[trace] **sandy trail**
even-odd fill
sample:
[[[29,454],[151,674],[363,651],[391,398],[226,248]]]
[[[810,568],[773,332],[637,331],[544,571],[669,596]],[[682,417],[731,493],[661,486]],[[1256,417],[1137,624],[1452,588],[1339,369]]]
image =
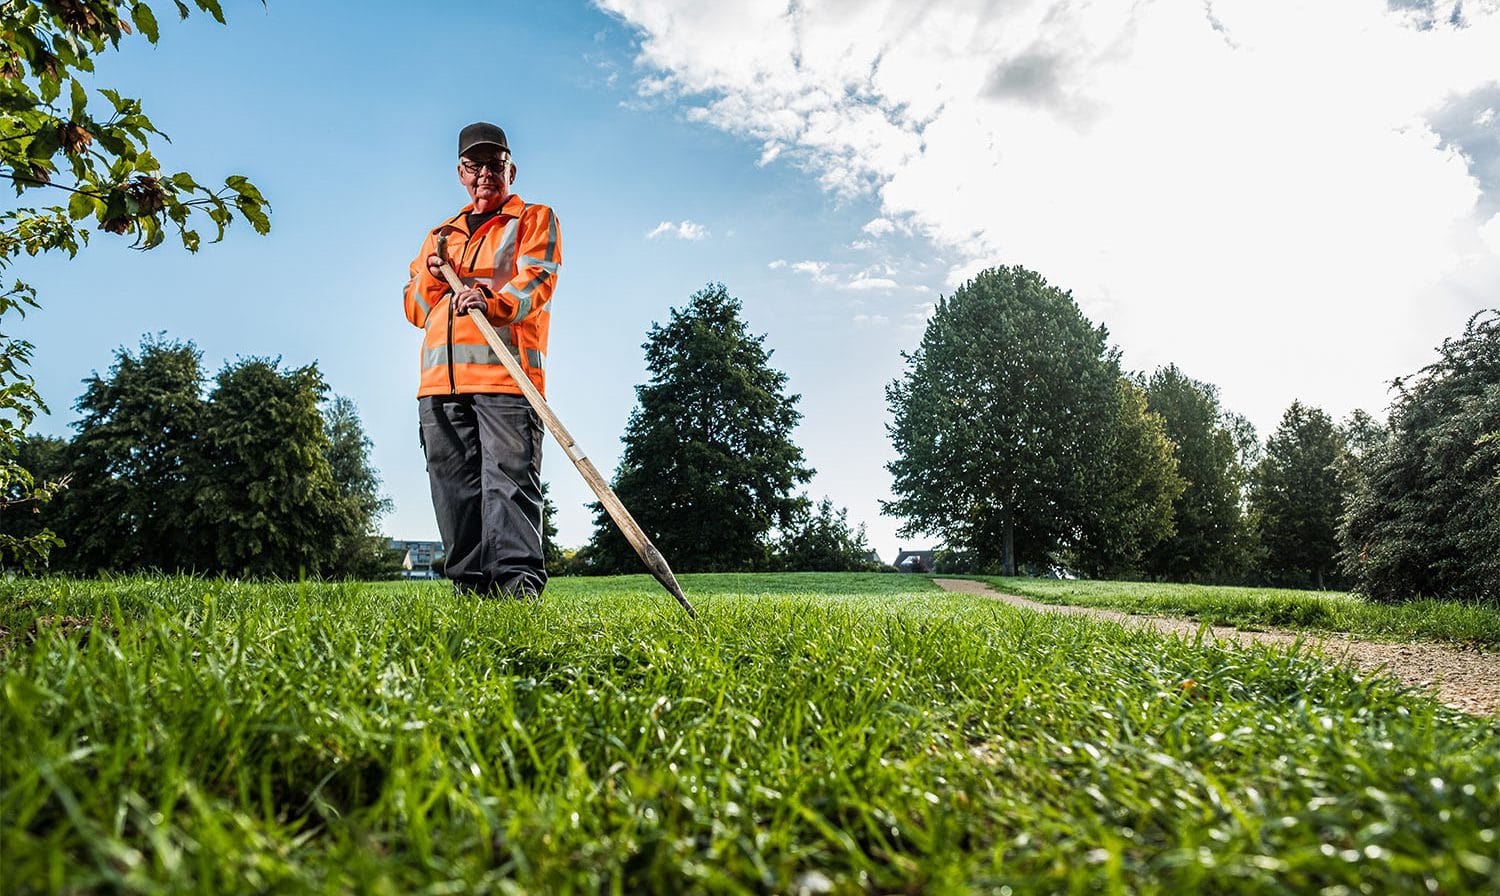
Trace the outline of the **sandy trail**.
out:
[[[1436,644],[1375,642],[1334,635],[1280,631],[1245,631],[1223,626],[1210,626],[1214,638],[1239,643],[1290,647],[1298,640],[1339,661],[1346,662],[1367,673],[1382,669],[1411,685],[1430,692],[1444,704],[1474,715],[1488,716],[1500,713],[1500,654],[1473,649],[1460,649]],[[962,579],[934,579],[936,584],[948,591],[981,595],[1019,608],[1041,612],[1083,616],[1190,638],[1195,637],[1202,624],[1191,620],[1133,615],[1113,610],[1046,604],[997,591],[982,582]]]

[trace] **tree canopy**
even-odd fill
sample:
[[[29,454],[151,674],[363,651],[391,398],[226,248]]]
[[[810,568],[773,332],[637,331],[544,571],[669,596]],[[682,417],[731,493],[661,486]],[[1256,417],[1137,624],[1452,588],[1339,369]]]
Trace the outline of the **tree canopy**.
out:
[[[304,574],[330,577],[379,575],[386,565],[384,545],[373,529],[390,504],[379,493],[379,478],[368,462],[369,443],[352,402],[342,398],[325,401],[327,389],[315,364],[284,371],[275,360],[250,358],[224,365],[209,392],[196,346],[159,337],[145,340],[137,353],[120,348],[108,374],[91,376],[77,406],[82,415],[73,441],[26,439],[23,456],[47,476],[71,476],[74,484],[38,516],[65,542],[52,556],[52,568],[73,572],[160,570],[291,578]],[[4,534],[20,538],[35,530],[36,520],[7,512],[0,525]]]
[[[154,6],[144,0],[9,0],[0,4],[0,176],[10,180],[21,203],[0,213],[0,272],[9,268],[17,257],[58,250],[74,255],[88,241],[90,223],[111,234],[132,234],[137,248],[152,249],[174,230],[185,248],[196,252],[202,240],[198,229],[204,217],[214,229],[212,239],[220,239],[236,214],[261,233],[269,231],[269,206],[256,187],[241,175],[229,176],[220,189],[203,186],[188,171],[165,172],[152,150],[154,139],[166,139],[145,114],[140,101],[103,86],[91,93],[80,76],[94,72],[94,58],[133,33],[154,44],[160,35]],[[0,334],[0,507],[36,509],[66,483],[37,478],[16,460],[20,442],[36,413],[47,410],[26,370],[33,350],[29,342]],[[43,560],[57,539],[44,528],[24,536],[0,536],[0,564],[10,560],[32,569]],[[0,286],[0,321],[8,322],[38,305],[36,291],[22,281]],[[193,6],[224,22],[219,0],[172,0],[177,15],[186,19]],[[42,205],[26,204],[38,196]]]
[[[1262,555],[1258,565],[1278,585],[1325,587],[1325,577],[1335,572],[1336,531],[1344,500],[1339,463],[1345,451],[1343,438],[1326,412],[1294,401],[1284,414],[1276,432],[1268,440],[1264,457],[1251,474],[1249,498]]]
[[[87,238],[87,221],[108,232],[133,235],[137,246],[152,249],[174,230],[186,248],[196,251],[201,241],[195,211],[208,218],[217,240],[237,213],[262,234],[270,229],[265,199],[244,176],[230,176],[219,189],[202,186],[188,171],[165,172],[152,150],[152,139],[164,136],[146,115],[141,102],[106,87],[96,88],[92,97],[82,76],[94,72],[94,58],[134,33],[153,44],[160,32],[153,4],[139,0],[42,0],[0,3],[0,69],[4,85],[0,98],[0,174],[10,179],[18,195],[63,193],[65,204],[17,208],[0,214],[0,258],[61,248],[73,254]],[[192,5],[225,22],[218,0],[193,0]],[[190,4],[174,0],[176,14],[188,17]]]
[[[815,507],[805,507],[786,529],[776,547],[775,563],[779,568],[789,571],[835,572],[844,571],[865,571],[879,568],[879,562],[871,559],[864,525],[849,526],[846,508],[835,508],[831,500],[825,497]]]
[[[785,393],[787,376],[770,365],[771,353],[763,347],[764,336],[752,336],[740,316],[741,305],[722,284],[711,284],[692,295],[685,306],[672,309],[666,324],[653,324],[643,345],[650,380],[636,389],[638,400],[623,437],[624,450],[614,481],[615,492],[674,568],[682,572],[756,569],[768,565],[772,530],[791,525],[807,501],[793,491],[812,476],[790,434],[801,416],[795,408],[800,396]],[[585,552],[591,569],[602,572],[634,570],[640,563],[599,504],[594,504],[595,533]]]
[[[1147,552],[1145,560],[1146,571],[1155,578],[1177,581],[1221,581],[1237,579],[1247,570],[1249,535],[1240,499],[1246,473],[1238,458],[1251,454],[1252,435],[1246,422],[1222,411],[1216,386],[1189,378],[1174,364],[1158,369],[1144,384],[1148,409],[1162,416],[1185,487],[1174,503],[1175,533]]]
[[[1175,533],[1173,502],[1179,498],[1187,485],[1178,473],[1178,465],[1161,416],[1148,409],[1144,392],[1127,378],[1117,379],[1117,416],[1109,424],[1101,476],[1094,493],[1093,512],[1081,518],[1079,539],[1071,554],[1071,562],[1081,572],[1093,578],[1133,578],[1141,575],[1146,551]]]
[[[1049,565],[1061,548],[1079,549],[1100,566],[1126,562],[1159,534],[1165,515],[1146,509],[1157,504],[1156,490],[1173,488],[1160,447],[1159,427],[1121,387],[1118,354],[1107,346],[1107,332],[1086,320],[1069,293],[1048,284],[1040,275],[1017,266],[986,270],[939,302],[917,349],[906,356],[906,374],[886,388],[893,421],[888,427],[897,458],[890,463],[895,499],[883,505],[884,512],[904,519],[901,534],[939,533],[968,566],[1014,574],[1019,564]]]
[[[1379,600],[1400,600],[1421,596],[1470,600],[1500,601],[1500,442],[1491,435],[1500,429],[1500,310],[1474,314],[1460,336],[1446,340],[1439,349],[1439,359],[1413,377],[1396,381],[1399,393],[1391,408],[1389,438],[1371,449],[1338,532],[1343,566],[1360,590]]]

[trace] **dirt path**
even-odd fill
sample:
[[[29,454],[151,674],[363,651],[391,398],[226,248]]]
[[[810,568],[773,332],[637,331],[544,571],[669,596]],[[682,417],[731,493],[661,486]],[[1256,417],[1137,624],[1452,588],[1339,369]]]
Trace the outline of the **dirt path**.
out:
[[[1431,692],[1443,703],[1471,714],[1487,716],[1500,713],[1500,654],[1421,643],[1389,643],[1357,640],[1342,636],[1280,631],[1243,631],[1229,627],[1211,626],[1213,637],[1228,641],[1290,647],[1300,638],[1325,654],[1347,662],[1368,674],[1382,668],[1409,684]],[[960,579],[934,579],[936,584],[948,591],[977,594],[1024,609],[1068,615],[1082,615],[1098,620],[1151,629],[1190,638],[1196,636],[1201,623],[1177,618],[1138,616],[1112,610],[1047,604],[999,592],[980,582]]]

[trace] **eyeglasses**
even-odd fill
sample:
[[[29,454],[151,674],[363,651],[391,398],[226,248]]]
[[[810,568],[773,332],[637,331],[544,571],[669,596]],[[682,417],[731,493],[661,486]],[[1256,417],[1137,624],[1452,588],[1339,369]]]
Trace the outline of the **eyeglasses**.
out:
[[[469,174],[476,175],[487,169],[494,174],[501,176],[505,174],[510,163],[509,157],[502,156],[487,160],[472,160],[465,158],[460,159],[460,166]]]

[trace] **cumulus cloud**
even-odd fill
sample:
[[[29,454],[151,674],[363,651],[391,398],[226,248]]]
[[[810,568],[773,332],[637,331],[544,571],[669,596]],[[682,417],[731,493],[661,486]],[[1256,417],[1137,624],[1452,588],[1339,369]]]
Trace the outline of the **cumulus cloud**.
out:
[[[1486,222],[1481,229],[1481,238],[1491,252],[1500,257],[1500,213],[1497,213]]]
[[[900,220],[949,259],[949,286],[995,263],[1025,264],[1072,293],[1105,323],[1137,368],[1174,361],[1195,376],[1221,384],[1228,402],[1270,426],[1293,397],[1384,396],[1381,381],[1421,365],[1479,302],[1500,293],[1492,267],[1481,267],[1500,195],[1495,127],[1500,6],[1495,0],[1349,0],[1311,5],[1290,0],[1143,0],[1139,3],[963,0],[706,4],[675,0],[597,0],[635,28],[648,89],[677,97],[689,118],[777,149],[765,163],[803,166],[832,196],[873,195],[882,213],[864,229]]]
[[[899,285],[895,280],[884,277],[871,277],[868,272],[861,272],[851,279],[839,285],[841,289],[859,291],[880,289],[885,290],[896,289]]]
[[[879,273],[895,273],[888,264],[860,271],[850,276],[824,261],[812,260],[790,262],[778,258],[767,265],[770,270],[789,270],[808,276],[814,284],[849,291],[890,290],[902,287],[897,281],[886,277],[871,275]],[[920,287],[909,287],[921,291],[928,291]]]
[[[891,233],[896,229],[894,223],[888,219],[884,218],[877,218],[868,222],[863,226],[862,231],[876,237]]]
[[[676,223],[665,221],[661,222],[652,230],[646,234],[646,239],[654,239],[665,237],[691,241],[697,241],[705,239],[709,234],[706,227],[690,220],[686,220]]]

